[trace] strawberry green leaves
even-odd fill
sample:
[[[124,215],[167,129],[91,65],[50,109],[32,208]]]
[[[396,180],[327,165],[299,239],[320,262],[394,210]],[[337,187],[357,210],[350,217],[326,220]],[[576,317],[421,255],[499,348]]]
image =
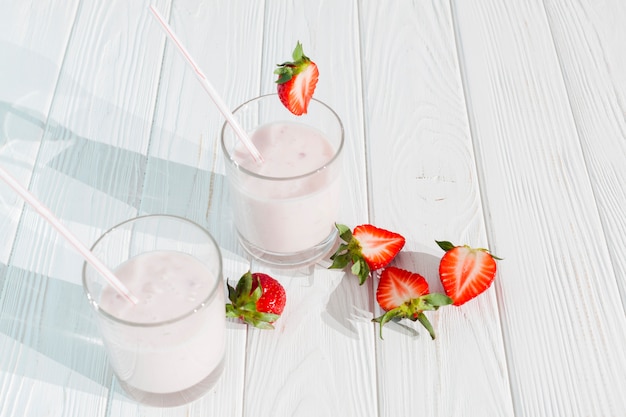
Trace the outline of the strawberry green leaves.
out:
[[[330,258],[333,262],[329,269],[343,269],[352,262],[351,271],[355,276],[359,277],[361,286],[366,280],[369,275],[370,271],[369,267],[361,254],[360,247],[358,240],[354,239],[351,231],[347,226],[340,224],[336,224],[340,237],[344,243],[341,243],[335,253]]]
[[[298,42],[292,53],[292,61],[287,61],[277,65],[277,69],[273,72],[279,76],[279,77],[276,81],[277,84],[281,84],[285,83],[290,80],[293,76],[297,74],[299,69],[298,64],[301,63],[310,62],[310,59],[304,54],[302,44]]]
[[[437,337],[430,322],[423,311],[434,311],[443,306],[452,304],[452,299],[443,294],[437,293],[432,293],[410,300],[396,308],[385,312],[383,315],[371,320],[380,324],[380,338],[383,339],[382,332],[383,327],[386,323],[395,319],[402,319],[406,318],[412,321],[419,321],[427,330],[433,340]]]
[[[273,278],[265,274],[257,273],[252,274],[248,270],[239,280],[235,288],[227,283],[228,293],[228,298],[232,302],[226,305],[226,316],[232,318],[239,318],[249,324],[261,329],[274,329],[273,323],[281,316],[286,302],[286,294],[284,288]]]
[[[435,339],[435,331],[423,311],[433,311],[441,307],[452,303],[452,299],[443,294],[435,293],[429,293],[429,288],[425,278],[418,274],[402,269],[394,267],[387,267],[381,274],[376,296],[377,302],[386,313],[372,320],[380,324],[380,338],[382,339],[382,328],[388,322],[395,319],[407,319],[420,322],[428,331],[432,339]]]
[[[285,107],[292,113],[297,116],[307,113],[309,103],[314,93],[319,77],[319,71],[317,65],[306,56],[303,51],[302,45],[298,42],[292,54],[293,61],[280,64],[274,73],[278,75],[277,84],[277,91],[279,98]]]
[[[360,286],[364,284],[373,271],[381,270],[376,296],[377,301],[384,313],[372,321],[380,324],[380,336],[382,340],[382,328],[388,321],[406,319],[420,322],[428,331],[431,337],[435,339],[435,331],[424,312],[435,311],[444,306],[451,305],[459,306],[476,297],[488,289],[494,280],[496,272],[496,260],[502,259],[492,255],[488,249],[471,247],[467,245],[457,246],[448,241],[435,241],[446,252],[441,258],[439,266],[439,275],[445,294],[430,293],[425,279],[418,274],[389,265],[405,245],[405,238],[400,234],[381,229],[369,224],[360,225],[353,229],[341,224],[336,224],[341,242],[336,251],[330,258],[332,262],[331,269],[343,269],[349,266],[351,273],[358,277]]]

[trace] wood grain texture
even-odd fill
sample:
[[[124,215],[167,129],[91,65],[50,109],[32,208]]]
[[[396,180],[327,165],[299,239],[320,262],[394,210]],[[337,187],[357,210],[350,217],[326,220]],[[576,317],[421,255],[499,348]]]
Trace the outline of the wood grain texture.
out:
[[[358,287],[358,281],[342,272],[324,270],[318,267],[314,273],[306,271],[287,274],[276,271],[266,270],[282,282],[287,292],[287,306],[274,331],[268,332],[249,328],[246,361],[246,395],[244,399],[244,415],[255,416],[274,416],[278,412],[285,415],[312,416],[376,416],[375,376],[372,326],[371,321],[372,315],[366,302],[371,295],[366,287]]]
[[[170,213],[187,217],[206,227],[217,239],[224,255],[224,278],[232,282],[249,268],[271,273],[286,286],[289,301],[275,331],[262,331],[228,320],[226,371],[214,389],[194,404],[168,409],[144,407],[127,398],[115,380],[80,284],[81,258],[6,187],[0,189],[0,416],[100,416],[393,416],[622,416],[626,409],[626,259],[625,181],[626,7],[620,0],[549,0],[423,1],[325,0],[321,1],[161,0],[155,1],[231,108],[258,94],[274,91],[274,66],[288,58],[298,39],[322,71],[315,96],[335,109],[344,123],[346,137],[344,202],[338,221],[352,226],[368,222],[405,234],[408,244],[393,264],[425,275],[433,291],[442,291],[437,272],[441,252],[434,239],[489,247],[501,258],[495,285],[485,294],[460,308],[449,307],[428,315],[438,335],[434,342],[418,324],[389,322],[380,341],[372,317],[381,313],[374,300],[377,276],[361,287],[349,273],[325,270],[326,263],[295,271],[274,270],[250,260],[236,242],[218,137],[223,119],[176,50],[165,38],[143,2],[48,2],[36,4],[4,0],[0,8],[0,57],[0,96],[0,162],[36,193],[88,245],[106,228],[138,213]]]
[[[506,2],[494,1],[471,5],[465,2],[455,2],[473,132],[490,226],[492,249],[507,259],[502,261],[497,285],[516,415],[523,416],[561,416],[618,415],[626,409],[624,401],[626,358],[622,350],[626,340],[624,312],[592,185],[595,180],[589,173],[561,71],[570,71],[558,61],[543,1]]]
[[[458,62],[450,7],[442,2],[394,2],[392,6],[372,1],[361,4],[365,104],[372,219],[376,225],[403,233],[407,239],[406,248],[393,264],[426,276],[433,292],[443,292],[438,277],[438,263],[442,253],[434,240],[449,240],[459,244],[485,246],[486,237],[478,182]],[[436,313],[427,313],[438,335],[434,342],[423,328],[402,322],[385,326],[384,337],[377,345],[380,416],[409,415],[420,409],[426,415],[440,416],[513,415],[505,359],[495,294],[491,291],[463,307],[445,308]],[[392,20],[394,31],[386,30]],[[379,19],[384,12],[388,20]]]
[[[101,388],[99,381],[111,379],[105,367],[89,366],[95,357],[102,360],[102,349],[91,341],[89,315],[77,314],[65,319],[67,311],[57,312],[57,298],[69,303],[83,298],[82,291],[68,292],[67,286],[26,270],[10,266],[2,268],[0,282],[0,416],[62,416],[71,404],[83,404],[76,407],[82,413],[97,415],[103,412],[105,404],[100,398]],[[44,132],[52,122],[48,118],[50,108],[79,2],[50,2],[38,6],[26,3],[3,4],[0,16],[0,47],[3,57],[0,67],[0,163],[16,177],[22,185],[28,187]],[[1,263],[10,263],[11,244],[23,209],[22,201],[9,189],[2,185],[1,198],[0,230],[3,237]],[[64,387],[81,387],[66,393]]]
[[[22,184],[27,187],[29,183],[47,120],[50,107],[78,5],[78,1],[70,1],[60,8],[57,2],[51,2],[37,7],[33,4],[15,3],[8,2],[1,6],[0,21],[0,48],[2,55],[0,62],[0,133],[0,163]],[[6,264],[9,260],[11,244],[16,232],[23,207],[22,202],[3,182],[0,186],[0,232],[8,244],[0,246],[0,262]]]
[[[137,212],[137,194],[143,180],[147,146],[163,46],[142,29],[151,18],[142,3],[111,2],[101,5],[84,1],[78,9],[75,23],[65,22],[71,30],[67,51],[64,55],[59,78],[33,174],[31,189],[86,244],[90,244],[105,229]],[[106,412],[108,392],[112,377],[100,345],[98,356],[77,354],[78,342],[53,335],[58,330],[77,336],[86,333],[65,317],[80,317],[90,313],[79,284],[82,261],[38,216],[27,210],[21,222],[12,254],[11,266],[7,273],[7,281],[18,288],[8,294],[22,301],[15,309],[3,312],[3,317],[13,317],[23,323],[16,338],[24,345],[13,358],[15,363],[29,364],[25,376],[16,373],[7,394],[18,406],[37,416],[49,414],[62,416],[102,415]],[[90,399],[81,394],[85,384],[79,376],[85,367],[94,373]],[[63,389],[49,389],[50,374],[62,370]],[[53,289],[67,281],[71,291],[59,292]],[[51,319],[63,320],[60,325],[47,323],[48,314]],[[41,323],[36,327],[28,327],[26,323]],[[136,51],[144,51],[139,59]],[[35,402],[31,398],[42,398]]]
[[[0,396],[0,416],[39,416],[43,415],[58,416],[73,415],[74,411],[94,415],[103,415],[106,408],[106,397],[103,393],[103,387],[111,383],[112,375],[106,361],[104,348],[97,332],[89,306],[85,303],[82,289],[78,286],[15,268],[9,267],[7,274],[7,286],[0,317]]]
[[[37,161],[31,189],[60,218],[69,222],[68,227],[86,244],[91,244],[101,232],[137,213],[145,172],[149,135],[163,50],[163,40],[144,29],[152,20],[144,5],[136,4],[131,7],[122,2],[103,5],[84,3],[79,10],[50,113],[50,120],[55,121],[46,130]],[[58,278],[67,279],[79,284],[81,263],[73,250],[65,245],[41,245],[41,251],[33,250],[32,245],[51,233],[47,225],[36,216],[26,216],[22,224],[22,232],[15,246],[16,266]],[[126,15],[126,20],[118,20],[118,14]]]
[[[622,304],[626,307],[626,260],[623,255],[626,251],[626,220],[622,202],[626,200],[626,119],[626,46],[623,41],[626,32],[620,23],[626,16],[626,4],[618,1],[594,2],[576,2],[550,1],[545,3],[549,22],[554,39],[559,62],[563,69],[564,81],[577,132],[579,136],[586,166],[588,170],[602,225],[622,300]]]

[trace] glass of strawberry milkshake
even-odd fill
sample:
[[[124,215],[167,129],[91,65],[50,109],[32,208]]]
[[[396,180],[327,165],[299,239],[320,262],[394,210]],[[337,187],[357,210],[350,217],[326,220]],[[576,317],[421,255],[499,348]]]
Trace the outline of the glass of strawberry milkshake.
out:
[[[86,262],[83,268],[83,284],[88,300],[94,309],[110,363],[121,386],[129,396],[142,403],[154,406],[168,407],[184,404],[200,397],[217,382],[223,370],[225,329],[225,305],[222,275],[222,262],[219,248],[208,232],[193,222],[179,217],[162,215],[150,215],[129,220],[114,227],[103,234],[92,247],[93,253],[109,267],[139,301],[136,305],[121,296]]]
[[[279,267],[299,267],[312,264],[324,257],[333,247],[336,237],[335,223],[338,219],[342,168],[341,154],[344,142],[344,132],[340,118],[329,106],[312,98],[305,114],[295,115],[282,104],[277,94],[269,94],[251,100],[241,105],[234,111],[234,115],[262,156],[263,161],[257,162],[245,148],[229,124],[225,123],[222,130],[221,142],[226,162],[226,175],[229,183],[234,220],[240,241],[245,250],[261,261]]]

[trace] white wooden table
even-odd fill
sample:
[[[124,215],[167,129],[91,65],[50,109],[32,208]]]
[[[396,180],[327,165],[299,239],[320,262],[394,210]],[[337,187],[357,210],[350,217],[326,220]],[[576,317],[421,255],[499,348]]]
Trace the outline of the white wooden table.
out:
[[[153,4],[165,15],[230,107],[274,88],[274,65],[287,59],[298,39],[322,71],[315,96],[333,107],[345,122],[347,186],[339,222],[352,226],[368,222],[406,235],[407,245],[394,264],[424,274],[434,290],[440,289],[436,270],[441,253],[434,239],[487,247],[502,258],[492,289],[462,307],[447,307],[429,315],[439,337],[434,341],[414,323],[389,323],[381,341],[371,318],[380,314],[374,299],[375,278],[362,288],[353,276],[319,266],[295,272],[270,271],[287,287],[288,306],[275,331],[260,331],[230,320],[227,331],[227,369],[216,388],[191,405],[170,409],[147,408],[127,399],[113,377],[80,284],[81,257],[4,185],[0,192],[0,416],[359,416],[626,416],[626,2],[619,0],[405,0],[247,1],[154,0]],[[226,277],[233,280],[252,266],[235,239],[218,136],[223,118],[148,12],[146,1],[55,0],[35,2],[0,0],[0,162],[59,216],[89,246],[104,229],[140,213],[172,213],[200,222],[215,236],[223,251]]]

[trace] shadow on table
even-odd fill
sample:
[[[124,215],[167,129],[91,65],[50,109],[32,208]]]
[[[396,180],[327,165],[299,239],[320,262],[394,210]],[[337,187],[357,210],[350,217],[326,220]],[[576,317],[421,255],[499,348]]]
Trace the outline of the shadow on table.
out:
[[[90,85],[82,85],[81,81],[46,56],[12,43],[0,40],[0,49],[7,57],[5,65],[0,64],[3,84],[0,93],[0,164],[11,164],[29,172],[35,167],[31,190],[43,197],[52,190],[60,190],[57,173],[63,174],[137,210],[141,214],[163,213],[183,216],[207,228],[222,247],[236,253],[241,253],[233,236],[232,216],[227,204],[219,203],[228,199],[223,175],[212,172],[212,166],[198,168],[146,155],[105,144],[116,141],[120,126],[129,126],[128,134],[150,127],[152,136],[176,145],[184,139],[124,109],[93,95]],[[54,212],[59,217],[103,230],[124,219],[115,217],[126,216],[128,210],[102,218],[94,218],[83,208],[73,210],[69,201],[57,207],[67,213]],[[72,131],[73,127],[54,119],[53,115],[62,113],[64,118],[89,129],[88,137],[81,136],[81,132]],[[202,145],[218,152],[216,128],[214,137]],[[192,143],[190,152],[199,152]],[[212,161],[218,160],[218,156],[214,155]],[[129,137],[124,139],[130,141],[135,138]]]
[[[42,141],[42,146],[49,144],[62,144],[41,166],[35,167],[36,178],[33,184],[33,191],[58,189],[59,176],[50,174],[62,174],[135,209],[141,214],[172,214],[188,218],[208,229],[222,247],[233,252],[240,252],[232,236],[232,215],[228,204],[222,204],[229,199],[225,176],[212,171],[146,155],[89,139],[75,133],[52,120],[44,121],[43,115],[26,108],[22,108],[0,100],[0,122],[4,122],[0,134],[0,145],[10,150],[12,137],[24,140]],[[106,230],[111,224],[111,219],[97,219],[71,209],[71,204],[60,207],[73,216],[84,216],[91,226]],[[0,152],[0,162],[10,164],[25,164],[5,152]],[[170,135],[168,142],[183,141],[167,132],[160,132],[161,138]],[[81,222],[80,218],[71,217],[72,222]],[[63,213],[54,213],[63,219]],[[223,234],[228,237],[220,239]]]
[[[50,278],[21,269],[0,264],[0,381],[8,381],[1,373],[17,376],[17,386],[21,386],[24,378],[95,395],[101,398],[103,390],[114,389],[118,398],[134,403],[120,388],[111,369],[93,311],[87,300],[82,287],[59,279]],[[241,331],[241,323],[226,322],[227,334]],[[238,360],[234,357],[227,357],[227,362]]]
[[[335,330],[352,339],[359,339],[358,323],[369,322],[373,316],[370,311],[371,287],[367,283],[360,287],[358,279],[346,270],[340,281],[330,295],[326,306],[326,310],[322,313],[322,318],[325,323]],[[357,293],[360,290],[368,295],[359,297]]]
[[[145,120],[127,110],[93,96],[89,89],[47,57],[8,42],[0,41],[0,49],[11,59],[1,70],[5,84],[0,94],[5,101],[0,100],[0,163],[19,164],[24,169],[31,171],[36,158],[39,165],[35,166],[34,191],[56,189],[54,181],[60,177],[49,175],[48,169],[61,173],[136,209],[145,214],[159,212],[187,217],[210,229],[220,223],[209,217],[223,218],[224,213],[210,211],[220,204],[211,204],[223,198],[224,177],[211,171],[211,167],[200,169],[116,147],[102,142],[120,142],[117,137],[106,137],[120,133],[112,129],[114,123],[132,127],[146,125]],[[69,119],[90,127],[90,137],[83,136],[57,120],[42,113],[41,107],[49,106],[52,89],[59,84],[72,95]],[[173,145],[184,140],[173,133],[152,125],[153,134]],[[108,228],[110,219],[102,219],[107,224],[93,225]],[[58,102],[63,102],[64,96],[56,91],[60,98]],[[123,140],[133,141],[133,136]],[[129,135],[137,129],[129,129]],[[93,222],[101,219],[88,219]]]
[[[0,101],[0,147],[4,148],[6,144],[10,144],[15,135],[19,133],[19,139],[23,140],[28,137],[33,141],[39,141],[43,133],[45,127],[44,116],[39,112],[30,109],[18,107],[4,101]]]
[[[217,204],[228,196],[224,176],[213,172],[97,142],[81,136],[51,120],[44,121],[41,114],[0,101],[0,122],[11,119],[10,124],[0,124],[0,147],[10,146],[13,138],[35,142],[43,140],[42,146],[49,144],[62,144],[34,169],[36,174],[32,188],[33,192],[59,189],[59,178],[65,176],[137,209],[140,214],[162,213],[183,216],[198,223],[209,230],[225,253],[241,253],[232,234],[228,204]],[[111,386],[112,376],[94,317],[86,300],[81,286],[15,267],[0,264],[0,371],[53,384],[101,394],[100,390]],[[111,227],[111,218],[98,218],[71,208],[71,201],[59,206],[66,212],[54,212],[63,221],[69,221],[103,229]],[[27,164],[29,161],[17,161],[9,154],[0,154],[0,164]],[[23,256],[33,243],[23,242],[19,247]],[[15,241],[31,239],[21,229]],[[122,171],[124,175],[110,175]],[[43,248],[41,253],[52,253]]]
[[[3,353],[0,359],[0,370],[60,386],[70,386],[75,389],[89,392],[110,386],[112,373],[108,366],[105,353],[94,318],[81,287],[61,280],[52,279],[21,269],[0,265],[0,337],[0,346]],[[97,384],[90,384],[82,378],[72,375],[75,372]]]
[[[355,321],[370,321],[373,317],[383,314],[375,300],[375,289],[378,283],[378,273],[374,273],[359,290],[368,292],[369,307],[365,310],[355,307],[357,301],[354,296],[355,288],[359,286],[358,279],[349,272],[346,272],[341,281],[331,294],[323,316],[324,321],[331,327],[349,337],[354,339],[358,338],[358,331],[355,325]],[[441,258],[425,252],[413,252],[403,251],[397,255],[391,265],[400,268],[415,272],[425,277],[429,284],[429,292],[444,292],[438,276],[439,263]],[[384,332],[399,332],[411,337],[430,337],[420,324],[405,320],[400,321],[393,321],[385,325]],[[379,332],[378,324],[372,323],[378,338]],[[371,306],[376,306],[372,314]],[[371,284],[374,279],[375,285]]]

